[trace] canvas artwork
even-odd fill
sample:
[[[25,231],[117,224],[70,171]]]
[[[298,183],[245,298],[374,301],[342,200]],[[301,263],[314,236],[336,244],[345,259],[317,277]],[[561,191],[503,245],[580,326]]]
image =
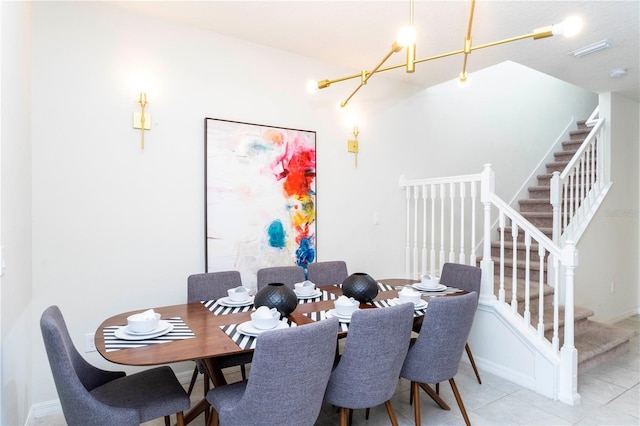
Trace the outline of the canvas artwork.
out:
[[[257,270],[263,267],[297,265],[304,267],[316,258],[316,132],[206,118],[205,122],[206,134],[205,148],[206,196],[205,208],[206,232],[206,268],[208,272],[228,270],[239,270],[242,275],[243,285],[255,288]]]

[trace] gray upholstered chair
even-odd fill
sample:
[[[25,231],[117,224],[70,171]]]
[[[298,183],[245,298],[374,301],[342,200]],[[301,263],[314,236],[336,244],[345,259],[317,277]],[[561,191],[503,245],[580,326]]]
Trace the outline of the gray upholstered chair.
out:
[[[241,275],[239,271],[218,271],[220,272],[201,273],[188,276],[187,281],[187,299],[188,303],[211,300],[216,300],[228,295],[227,290],[231,288],[242,286]],[[246,371],[245,364],[251,363],[252,353],[240,353],[242,354],[218,357],[216,360],[220,368],[226,368],[234,366],[240,366],[243,380],[246,379]],[[204,387],[205,396],[210,387],[203,364],[197,359],[193,374],[187,392],[190,396],[199,373],[205,374]]]
[[[224,426],[270,425],[287,426],[310,426],[315,423],[320,411],[327,382],[331,373],[337,341],[338,323],[335,318],[300,326],[265,332],[258,337],[253,359],[251,374],[249,380],[211,389],[207,395],[207,399],[214,409],[214,413],[210,418],[209,425],[215,425],[219,422]]]
[[[463,290],[470,292],[476,292],[478,298],[480,293],[482,272],[481,268],[469,265],[454,263],[444,263],[440,279],[440,283]],[[482,384],[481,379],[472,354],[470,346],[466,342],[465,349],[479,384]]]
[[[277,266],[275,267],[270,267],[259,269],[257,272],[257,289],[258,291],[268,284],[271,283],[282,283],[294,290],[294,285],[305,280],[305,273],[303,268],[298,266]]]
[[[341,284],[348,276],[347,266],[345,261],[326,261],[322,262],[314,262],[307,265],[307,278],[318,286],[324,286],[328,285]]]
[[[97,368],[87,362],[79,353],[73,344],[60,309],[56,306],[51,306],[43,312],[40,322],[41,331],[54,380],[66,422],[71,426],[104,425],[135,425],[161,417],[165,417],[165,423],[169,425],[169,416],[176,413],[178,426],[184,424],[183,411],[191,407],[189,398],[169,366],[158,367],[130,375],[120,372],[108,371]]]
[[[420,413],[420,396],[419,389],[422,388],[441,408],[449,410],[448,406],[427,383],[437,383],[448,380],[451,386],[457,402],[467,425],[470,424],[466,411],[453,377],[457,374],[466,341],[470,332],[477,305],[477,296],[475,291],[467,294],[458,296],[436,297],[431,299],[425,314],[422,328],[415,342],[408,351],[400,376],[411,381],[411,396],[414,405],[415,425],[420,426],[421,422]]]
[[[347,410],[373,407],[384,403],[393,426],[398,424],[390,400],[396,390],[402,365],[408,350],[412,328],[414,311],[413,304],[401,304],[393,307],[362,309],[353,313],[343,353],[330,378],[325,395],[325,402],[340,408],[340,426],[347,426]]]

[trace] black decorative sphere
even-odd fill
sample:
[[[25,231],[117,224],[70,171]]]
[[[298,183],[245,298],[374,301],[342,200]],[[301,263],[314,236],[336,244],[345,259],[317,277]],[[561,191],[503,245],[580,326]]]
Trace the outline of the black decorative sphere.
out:
[[[257,308],[261,306],[266,306],[270,308],[276,308],[283,316],[287,316],[294,311],[298,303],[298,299],[294,291],[282,283],[269,283],[257,292],[254,299],[254,306]]]
[[[372,302],[378,293],[378,285],[377,281],[366,273],[353,273],[344,280],[342,284],[342,291],[345,296],[352,297],[362,303]]]

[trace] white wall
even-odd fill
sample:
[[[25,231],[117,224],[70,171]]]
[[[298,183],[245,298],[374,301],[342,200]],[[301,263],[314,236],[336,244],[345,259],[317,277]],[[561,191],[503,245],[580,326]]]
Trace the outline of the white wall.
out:
[[[640,131],[638,118],[640,111],[638,104],[622,97],[610,94],[600,96],[600,115],[606,117],[607,132],[611,139],[611,177],[613,184],[607,196],[577,247],[579,252],[579,266],[576,272],[575,283],[575,305],[592,308],[595,313],[593,319],[605,322],[614,322],[640,311],[640,283],[638,270],[640,221],[640,192],[638,167],[640,155]]]
[[[31,306],[33,288],[31,284],[31,186],[30,108],[31,98],[30,46],[31,30],[30,22],[31,6],[25,2],[1,2],[1,48],[2,56],[1,89],[0,178],[0,231],[3,259],[5,266],[4,273],[0,278],[1,352],[1,397],[0,424],[5,425],[23,424],[32,403],[32,372],[28,357],[32,352],[31,335],[33,316]]]
[[[203,185],[204,116],[317,131],[318,259],[346,259],[352,272],[365,271],[378,278],[402,276],[404,261],[404,193],[397,187],[400,174],[411,178],[479,172],[486,161],[495,164],[499,189],[508,198],[573,115],[586,117],[598,99],[592,94],[510,63],[497,67],[497,77],[487,71],[475,73],[473,86],[462,92],[451,82],[422,92],[376,75],[351,104],[361,117],[360,152],[356,169],[345,145],[350,133],[334,106],[352,89],[353,83],[341,83],[310,97],[304,90],[307,79],[331,78],[354,72],[230,38],[137,16],[98,2],[38,2],[33,4],[32,92],[33,269],[31,329],[21,331],[33,340],[33,404],[57,399],[38,327],[39,314],[50,304],[60,305],[77,346],[83,348],[83,334],[94,330],[104,318],[119,312],[185,301],[186,275],[204,270]],[[145,73],[149,76],[148,92],[153,128],[146,135],[145,151],[140,150],[140,133],[130,126],[139,87],[130,81]],[[97,353],[89,353],[86,359],[107,368],[121,368],[104,362]],[[373,225],[373,212],[380,216],[380,225]],[[18,355],[3,345],[3,355]],[[176,366],[185,371],[192,365]]]

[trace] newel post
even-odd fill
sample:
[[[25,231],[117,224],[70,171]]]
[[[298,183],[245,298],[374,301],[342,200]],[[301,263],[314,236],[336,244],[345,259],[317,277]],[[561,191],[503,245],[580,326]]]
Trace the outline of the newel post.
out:
[[[580,403],[581,397],[577,391],[578,365],[578,355],[577,350],[574,345],[574,276],[575,270],[578,264],[578,252],[573,241],[566,241],[562,249],[562,266],[565,276],[563,289],[564,293],[565,318],[564,325],[564,342],[560,352],[560,364],[559,389],[558,396],[561,401],[571,405],[576,405]]]
[[[494,289],[494,263],[491,257],[491,196],[495,191],[495,175],[490,164],[485,164],[481,176],[481,183],[480,187],[481,191],[480,198],[484,210],[483,233],[483,256],[480,265],[482,272],[482,281],[480,295],[480,300],[495,300]]]

